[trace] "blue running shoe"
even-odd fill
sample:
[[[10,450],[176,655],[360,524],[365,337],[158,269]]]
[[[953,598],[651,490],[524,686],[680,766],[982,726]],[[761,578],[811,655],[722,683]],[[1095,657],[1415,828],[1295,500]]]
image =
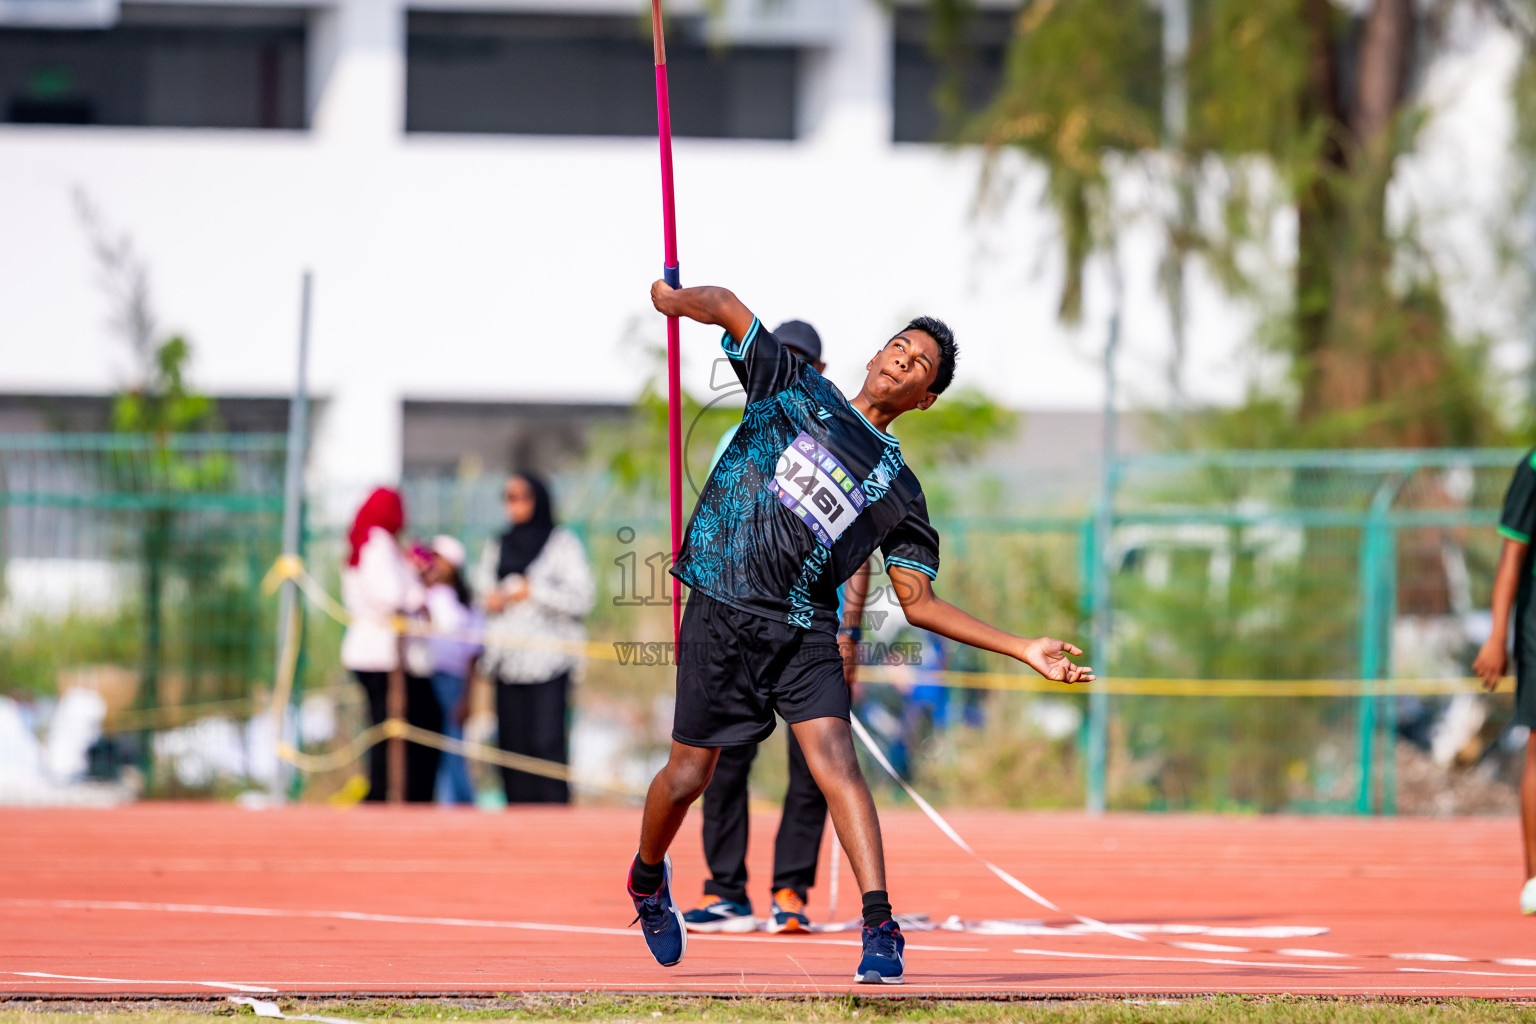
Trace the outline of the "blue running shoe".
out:
[[[664,875],[662,883],[655,894],[643,895],[635,892],[627,879],[626,887],[637,911],[636,920],[640,922],[645,939],[651,953],[662,966],[670,967],[680,962],[684,957],[687,942],[684,918],[669,892],[672,870],[670,856],[664,857]]]
[[[887,920],[877,928],[863,927],[863,954],[854,980],[859,983],[878,984],[904,984],[904,951],[905,941],[899,927],[894,920]]]
[[[702,933],[718,933],[722,932],[737,933],[757,931],[757,922],[750,903],[729,901],[717,895],[705,894],[695,906],[683,915],[687,931]]]

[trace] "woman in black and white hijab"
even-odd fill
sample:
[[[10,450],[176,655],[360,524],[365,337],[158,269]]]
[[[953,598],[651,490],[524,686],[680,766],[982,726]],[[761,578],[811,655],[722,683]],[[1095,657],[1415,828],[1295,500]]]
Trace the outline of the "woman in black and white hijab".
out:
[[[503,496],[510,527],[500,538],[488,544],[476,576],[488,622],[483,663],[485,674],[495,681],[499,740],[501,749],[563,764],[568,763],[567,719],[570,685],[582,661],[571,651],[587,639],[583,621],[595,602],[595,584],[582,544],[574,533],[556,524],[547,488],[541,480],[525,473],[508,478]],[[508,803],[568,803],[570,789],[565,782],[505,768],[501,769]]]

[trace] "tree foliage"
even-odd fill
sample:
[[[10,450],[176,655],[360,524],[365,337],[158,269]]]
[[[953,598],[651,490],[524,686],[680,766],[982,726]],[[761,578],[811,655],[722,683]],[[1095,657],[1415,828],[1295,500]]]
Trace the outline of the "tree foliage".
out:
[[[214,400],[191,389],[185,375],[193,354],[189,341],[181,334],[161,335],[151,298],[148,264],[135,248],[131,235],[113,231],[89,196],[77,189],[73,199],[98,267],[99,282],[112,306],[111,325],[126,345],[130,359],[129,378],[114,399],[111,424],[118,432],[151,434],[163,439],[168,435],[215,426],[216,412]]]
[[[1340,446],[1476,444],[1502,439],[1480,339],[1458,337],[1447,311],[1438,270],[1415,218],[1389,218],[1386,198],[1404,155],[1412,152],[1427,115],[1414,90],[1437,51],[1445,18],[1458,1],[1370,0],[1361,13],[1328,0],[1189,0],[1191,31],[1184,63],[1165,68],[1161,5],[1139,0],[1031,0],[1016,15],[1001,86],[990,104],[964,121],[957,137],[986,144],[993,154],[1019,150],[1045,166],[1044,201],[1058,220],[1064,274],[1058,309],[1064,322],[1078,322],[1083,310],[1085,271],[1096,256],[1112,258],[1125,226],[1153,218],[1165,228],[1168,264],[1197,258],[1230,293],[1274,306],[1278,321],[1263,333],[1290,372],[1255,382],[1255,409],[1282,408],[1290,433],[1272,439],[1287,444]],[[953,38],[972,9],[968,0],[932,0],[935,40]],[[1187,95],[1180,131],[1164,123],[1164,91],[1180,75]],[[1172,316],[1182,300],[1182,273],[1165,273],[1162,280]],[[1149,191],[1117,187],[1135,173],[1155,183]],[[1277,252],[1275,237],[1294,238],[1294,252]],[[1289,270],[1276,276],[1275,262],[1289,258]],[[941,60],[958,49],[935,46]]]

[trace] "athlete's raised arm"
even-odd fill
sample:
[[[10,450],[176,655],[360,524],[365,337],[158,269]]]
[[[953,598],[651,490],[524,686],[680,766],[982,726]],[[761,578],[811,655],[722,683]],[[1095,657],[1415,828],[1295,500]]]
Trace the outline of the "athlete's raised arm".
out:
[[[1081,656],[1082,651],[1070,643],[1047,637],[1032,639],[1016,636],[985,623],[935,595],[929,577],[919,571],[888,565],[889,576],[908,622],[915,626],[975,647],[1000,653],[1023,662],[1046,678],[1069,683],[1094,681],[1092,667],[1075,665],[1068,656]]]
[[[722,327],[728,331],[735,340],[740,341],[746,336],[755,318],[751,311],[727,288],[712,286],[704,286],[674,289],[663,280],[657,279],[651,287],[651,299],[656,310],[667,316],[685,317],[703,323]]]

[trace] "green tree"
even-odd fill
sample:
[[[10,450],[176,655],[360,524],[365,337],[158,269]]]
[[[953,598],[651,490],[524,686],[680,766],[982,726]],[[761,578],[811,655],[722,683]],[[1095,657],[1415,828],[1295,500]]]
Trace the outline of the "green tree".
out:
[[[1162,7],[1143,0],[1031,0],[1017,16],[1000,91],[984,109],[960,120],[957,137],[1027,154],[1047,170],[1045,200],[1058,219],[1065,274],[1058,311],[1067,323],[1081,318],[1085,270],[1096,255],[1113,259],[1122,226],[1152,211],[1116,187],[1132,171],[1146,171],[1164,186],[1153,202],[1176,212],[1156,215],[1166,226],[1166,256],[1160,277],[1172,315],[1180,316],[1183,261],[1198,258],[1233,295],[1275,303],[1281,313],[1254,342],[1287,359],[1288,378],[1255,386],[1251,404],[1259,420],[1235,426],[1218,419],[1216,432],[1258,433],[1243,440],[1306,446],[1474,445],[1501,437],[1496,390],[1485,380],[1483,344],[1456,336],[1443,300],[1439,274],[1412,218],[1401,224],[1387,215],[1386,197],[1403,155],[1413,150],[1427,113],[1414,88],[1435,55],[1453,0],[1418,6],[1410,0],[1371,0],[1361,16],[1330,0],[1188,0],[1191,30],[1186,58],[1167,68],[1161,43]],[[962,52],[945,44],[972,13],[970,0],[931,0],[939,55]],[[1278,218],[1290,219],[1297,244],[1284,288],[1273,288],[1270,243]],[[1188,102],[1171,112],[1182,124],[1166,124],[1165,89],[1183,86]]]
[[[212,428],[217,424],[215,402],[190,388],[185,377],[192,355],[191,345],[182,334],[161,335],[153,308],[148,266],[128,233],[112,231],[94,202],[82,189],[74,193],[76,209],[97,264],[99,283],[111,302],[111,326],[124,342],[130,359],[129,378],[115,397],[112,412],[112,429],[125,433],[152,434],[163,441],[169,435]]]
[[[148,448],[133,445],[109,452],[103,478],[109,487],[132,493],[135,511],[125,512],[137,526],[134,559],[140,564],[142,633],[140,704],[153,708],[167,696],[161,692],[168,662],[182,670],[182,697],[194,700],[244,695],[251,682],[251,638],[256,635],[261,614],[254,587],[238,582],[246,566],[234,566],[243,548],[237,525],[216,511],[217,500],[202,505],[195,497],[224,493],[234,484],[237,468],[227,452],[184,445],[179,438],[219,427],[214,401],[191,386],[186,376],[194,351],[185,336],[160,332],[152,304],[148,266],[129,234],[112,230],[88,196],[77,191],[75,204],[98,267],[99,283],[111,302],[112,326],[124,342],[129,358],[128,378],[114,398],[111,417],[113,432],[149,438]],[[173,607],[168,607],[168,595],[176,595]]]

